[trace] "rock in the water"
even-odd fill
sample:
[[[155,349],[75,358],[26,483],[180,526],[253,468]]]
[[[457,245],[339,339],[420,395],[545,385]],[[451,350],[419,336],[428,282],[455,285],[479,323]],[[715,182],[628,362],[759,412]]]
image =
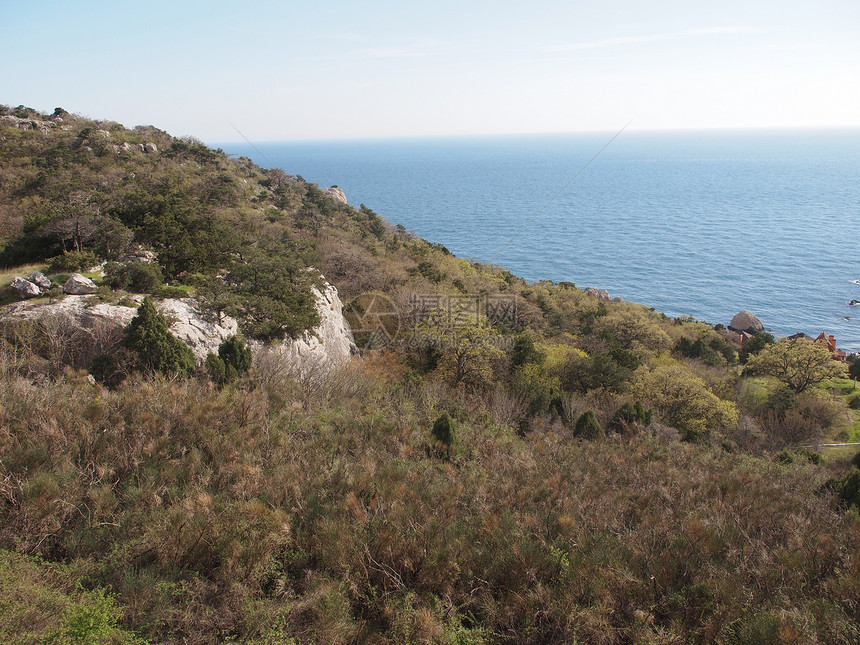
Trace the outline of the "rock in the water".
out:
[[[37,296],[41,294],[41,290],[40,287],[32,282],[21,277],[16,277],[11,280],[9,285],[18,297],[25,298],[29,298]]]
[[[78,273],[72,273],[62,288],[64,292],[71,295],[83,295],[95,293],[98,289],[96,285],[93,281]]]
[[[321,189],[321,191],[336,201],[346,204],[347,203],[347,199],[343,190],[336,186],[331,186],[333,187]]]
[[[52,283],[50,279],[42,273],[38,271],[35,271],[28,280],[42,289],[51,289]]]
[[[764,326],[758,318],[749,311],[743,310],[733,317],[728,327],[729,330],[736,331],[743,331],[751,334],[755,334],[764,330]]]
[[[850,307],[851,306],[856,306],[860,305],[860,300],[853,299],[848,303]]]

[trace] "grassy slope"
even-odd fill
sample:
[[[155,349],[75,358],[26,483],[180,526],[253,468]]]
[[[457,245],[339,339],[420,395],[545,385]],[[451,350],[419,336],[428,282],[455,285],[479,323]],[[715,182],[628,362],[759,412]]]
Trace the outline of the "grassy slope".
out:
[[[858,641],[860,518],[820,491],[828,479],[846,472],[845,456],[822,463],[773,461],[767,451],[779,449],[779,425],[766,415],[773,382],[738,378],[737,366],[682,359],[670,351],[679,338],[721,340],[726,337],[702,322],[677,323],[633,303],[601,303],[568,284],[528,284],[502,269],[471,263],[380,221],[372,212],[337,204],[306,183],[156,131],[66,117],[70,130],[0,132],[6,146],[0,183],[7,257],[41,248],[42,259],[58,251],[57,242],[37,233],[76,190],[159,252],[165,271],[174,280],[220,271],[237,256],[283,240],[291,262],[319,267],[348,303],[365,292],[382,292],[405,312],[413,295],[500,295],[516,299],[518,330],[533,340],[537,354],[518,367],[510,354],[490,362],[482,379],[453,386],[444,361],[417,351],[406,342],[366,356],[321,382],[290,378],[278,363],[261,356],[249,378],[219,389],[203,377],[175,383],[134,377],[113,391],[89,384],[80,372],[55,373],[49,381],[33,376],[20,345],[0,344],[0,547],[6,572],[22,584],[9,607],[10,616],[23,616],[35,593],[55,598],[19,625],[19,636],[68,627],[57,616],[83,598],[69,584],[115,594],[118,609],[101,612],[151,642],[349,643],[353,642],[850,643]],[[714,421],[698,443],[683,443],[664,425],[590,442],[572,438],[577,414],[593,408],[604,427],[634,389],[665,418],[695,426],[716,400],[736,406],[739,421],[722,428]],[[432,421],[447,410],[458,422],[459,442],[449,460],[431,440]],[[162,155],[114,155],[93,132],[110,130],[110,144],[155,140]],[[158,225],[179,221],[177,232],[209,250],[200,256],[170,248]],[[675,378],[684,395],[665,401],[668,380],[643,389],[649,369]],[[846,409],[839,399],[802,408],[825,419]],[[225,249],[216,245],[226,223],[237,235]],[[149,218],[138,207],[162,208],[151,196],[166,200],[159,217]],[[40,555],[44,562],[22,560],[20,554]],[[642,366],[624,372],[626,360]]]

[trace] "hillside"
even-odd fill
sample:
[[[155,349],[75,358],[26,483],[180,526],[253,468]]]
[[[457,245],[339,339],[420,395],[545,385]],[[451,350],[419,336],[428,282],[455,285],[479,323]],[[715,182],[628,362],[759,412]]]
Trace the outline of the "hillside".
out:
[[[0,307],[0,581],[0,638],[3,642],[370,643],[856,643],[859,638],[860,473],[847,453],[809,451],[823,439],[858,439],[860,396],[824,344],[757,336],[743,345],[721,325],[675,318],[568,283],[526,282],[502,268],[464,260],[343,199],[341,193],[147,126],[133,128],[56,111],[51,115],[0,106],[0,304],[16,302],[9,280],[41,270],[56,285],[80,271],[97,283],[85,306],[123,304],[136,322],[89,353],[68,352],[69,337],[55,315],[21,321]],[[325,281],[336,287],[360,351],[352,360],[328,371],[309,373],[273,347],[313,330],[320,320],[313,291]],[[196,366],[156,309],[175,298],[191,298],[212,317],[235,317],[241,334]],[[27,302],[37,305],[65,297],[56,287]]]

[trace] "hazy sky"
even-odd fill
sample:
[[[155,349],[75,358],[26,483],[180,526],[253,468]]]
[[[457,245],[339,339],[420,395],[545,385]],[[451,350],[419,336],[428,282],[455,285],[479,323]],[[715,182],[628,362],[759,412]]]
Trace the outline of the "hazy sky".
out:
[[[631,129],[785,126],[860,126],[860,3],[856,0],[712,0],[468,1],[345,0],[160,2],[15,2],[0,0],[0,103],[29,106],[50,112],[56,105],[93,118],[113,119],[126,125],[153,124],[175,135],[192,134],[210,143],[240,140],[231,122],[252,141],[273,140],[616,130],[632,119]]]

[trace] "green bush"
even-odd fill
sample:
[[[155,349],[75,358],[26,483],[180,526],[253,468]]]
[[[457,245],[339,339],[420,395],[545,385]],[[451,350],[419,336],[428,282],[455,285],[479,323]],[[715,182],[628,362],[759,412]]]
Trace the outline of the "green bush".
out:
[[[125,264],[109,263],[106,268],[106,279],[111,288],[125,290],[135,293],[150,293],[163,283],[163,276],[160,268],[156,263],[138,262],[130,262]]]
[[[608,427],[613,431],[623,433],[632,428],[639,426],[646,426],[650,425],[653,415],[651,411],[646,411],[640,401],[637,401],[633,404],[627,402],[622,405],[616,412]]]
[[[578,419],[574,428],[574,436],[580,438],[591,440],[597,439],[603,436],[603,430],[592,410],[586,410]]]
[[[88,269],[98,264],[99,260],[95,253],[91,251],[68,251],[51,259],[47,270],[49,274],[76,272],[83,271]]]
[[[250,368],[252,360],[251,352],[244,340],[241,336],[231,335],[219,345],[218,354],[221,359],[225,362],[225,365],[232,367],[238,375],[246,374]]]
[[[457,439],[456,426],[456,421],[452,418],[448,412],[445,412],[437,418],[433,425],[432,432],[433,436],[446,450],[450,454],[451,447],[456,444]]]
[[[158,312],[150,298],[145,298],[139,308],[137,314],[125,331],[124,346],[138,354],[138,368],[145,372],[155,372],[167,375],[186,375],[194,369],[195,363],[194,356],[190,348],[171,334],[166,320]]]

